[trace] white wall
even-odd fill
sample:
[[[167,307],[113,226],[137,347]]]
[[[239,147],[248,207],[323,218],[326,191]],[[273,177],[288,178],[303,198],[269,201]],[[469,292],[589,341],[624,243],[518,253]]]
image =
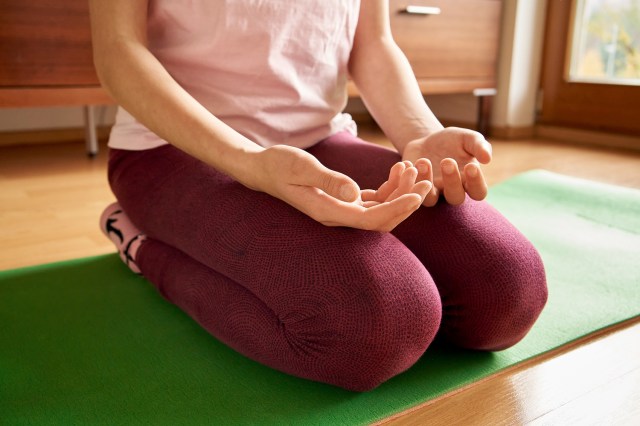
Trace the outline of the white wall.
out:
[[[539,85],[546,9],[547,0],[504,0],[502,30],[499,62],[498,67],[498,93],[494,101],[494,107],[492,117],[492,123],[493,127],[508,128],[529,127],[535,123],[535,111],[536,97]]]
[[[51,108],[30,108],[0,109],[0,132],[22,131],[35,130],[71,128],[78,128],[84,126],[84,120],[83,109],[80,107],[55,107]],[[116,108],[115,106],[98,106],[94,111],[97,126],[110,125],[114,122]]]

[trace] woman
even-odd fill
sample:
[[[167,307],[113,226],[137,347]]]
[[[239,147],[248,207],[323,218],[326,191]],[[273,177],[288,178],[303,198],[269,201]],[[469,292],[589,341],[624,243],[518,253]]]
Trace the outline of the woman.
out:
[[[515,344],[528,332],[545,304],[547,293],[543,265],[534,247],[506,220],[483,200],[488,190],[479,164],[491,161],[491,146],[480,134],[467,129],[443,128],[424,101],[408,62],[391,37],[386,0],[227,0],[223,1],[121,0],[90,0],[96,70],[103,84],[121,106],[110,140],[109,180],[118,202],[105,209],[100,223],[133,271],[141,272],[166,298],[182,308],[214,336],[250,358],[287,373],[357,391],[369,390],[413,365],[438,334],[456,346],[482,350],[500,350]],[[366,105],[398,152],[360,141],[351,117],[343,113],[348,76],[356,85]]]

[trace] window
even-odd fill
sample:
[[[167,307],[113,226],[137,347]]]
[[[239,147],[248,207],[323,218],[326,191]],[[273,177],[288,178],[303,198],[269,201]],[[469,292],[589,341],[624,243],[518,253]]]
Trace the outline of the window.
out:
[[[635,85],[640,85],[640,0],[576,0],[573,21],[573,29],[570,60],[569,81],[576,82]]]

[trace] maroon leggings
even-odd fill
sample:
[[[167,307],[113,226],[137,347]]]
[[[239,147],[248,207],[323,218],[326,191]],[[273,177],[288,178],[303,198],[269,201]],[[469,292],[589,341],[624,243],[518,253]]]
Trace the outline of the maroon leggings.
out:
[[[532,244],[488,203],[469,200],[459,207],[440,202],[433,208],[422,207],[391,233],[384,233],[323,226],[285,203],[266,194],[253,191],[170,145],[145,151],[111,150],[109,173],[111,187],[129,218],[149,237],[138,251],[137,262],[144,276],[155,285],[164,297],[184,310],[215,337],[246,356],[283,372],[357,391],[369,390],[412,366],[437,335],[460,347],[484,350],[499,350],[515,344],[529,331],[548,298],[542,261]],[[351,176],[362,188],[376,188],[387,178],[390,167],[400,159],[396,152],[362,141],[344,132],[323,141],[307,150],[328,167]]]

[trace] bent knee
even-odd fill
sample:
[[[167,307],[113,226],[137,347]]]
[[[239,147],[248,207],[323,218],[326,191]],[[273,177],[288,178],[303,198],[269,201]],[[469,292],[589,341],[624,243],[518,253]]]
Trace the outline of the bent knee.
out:
[[[438,292],[430,278],[420,277],[420,282],[409,282],[404,278],[394,282],[370,283],[359,290],[359,295],[356,299],[335,305],[331,315],[334,319],[330,334],[336,337],[327,349],[319,367],[319,371],[326,376],[323,381],[354,391],[368,391],[409,368],[421,357],[434,338],[440,325],[442,310]]]
[[[362,329],[364,339],[347,338],[340,345],[337,368],[333,370],[333,378],[332,383],[349,390],[358,391],[370,391],[395,376],[407,370],[419,360],[433,340],[438,330],[441,318],[441,309],[439,304],[422,306],[422,313],[399,322],[395,319],[396,323],[394,327],[390,327],[386,324],[374,330],[366,326]],[[363,319],[365,324],[368,319]]]
[[[525,254],[521,253],[517,262],[507,262],[503,268],[497,268],[482,284],[482,291],[475,295],[474,299],[461,309],[463,319],[449,332],[449,338],[462,347],[471,349],[496,351],[505,349],[514,345],[525,337],[539,317],[547,301],[548,293],[543,263],[537,251],[531,246]]]

